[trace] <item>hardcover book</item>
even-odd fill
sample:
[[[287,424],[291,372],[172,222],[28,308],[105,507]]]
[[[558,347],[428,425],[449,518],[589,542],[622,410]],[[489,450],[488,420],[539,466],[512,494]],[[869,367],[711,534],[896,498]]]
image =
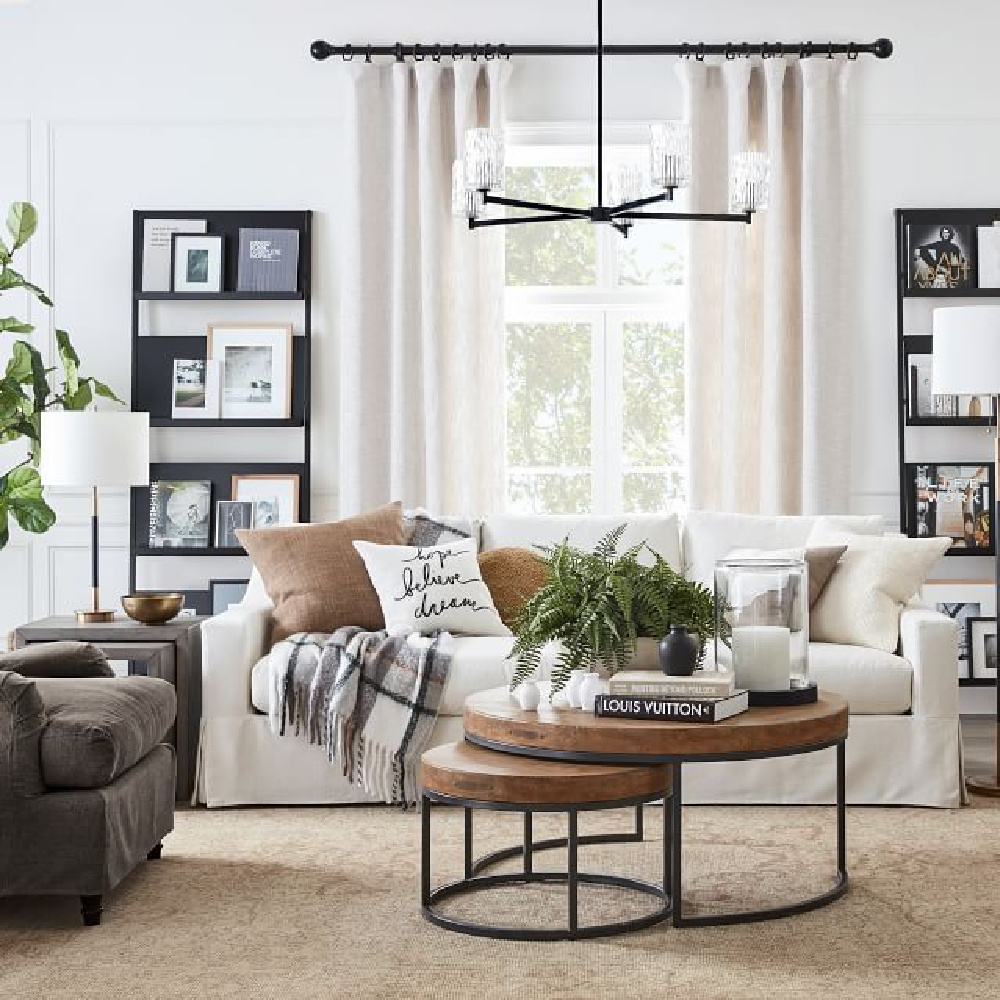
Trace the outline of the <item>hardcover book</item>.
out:
[[[595,716],[690,723],[710,723],[719,722],[746,711],[749,706],[747,690],[740,690],[725,698],[682,698],[648,697],[610,694],[598,696],[595,703]]]
[[[151,482],[149,489],[149,545],[155,548],[207,548],[210,540],[211,481],[159,481]]]
[[[693,697],[718,698],[730,696],[735,689],[734,675],[728,671],[712,671],[702,670],[688,676],[672,676],[649,670],[631,670],[618,673],[609,680],[608,687],[609,693],[615,695],[647,695],[659,697]]]
[[[299,237],[298,229],[289,229],[240,228],[239,237],[238,290],[254,292],[297,292]]]

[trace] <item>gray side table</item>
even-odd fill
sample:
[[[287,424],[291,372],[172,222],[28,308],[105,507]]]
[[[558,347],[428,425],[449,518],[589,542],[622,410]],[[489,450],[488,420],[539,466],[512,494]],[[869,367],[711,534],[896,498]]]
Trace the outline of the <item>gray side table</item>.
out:
[[[162,625],[144,625],[123,617],[108,623],[82,624],[72,616],[53,616],[18,627],[14,633],[14,644],[18,648],[34,643],[57,641],[80,641],[92,643],[102,649],[109,658],[129,661],[129,673],[157,677],[172,683],[176,687],[178,708],[175,727],[168,736],[176,749],[177,759],[176,799],[189,800],[193,789],[201,715],[202,691],[201,664],[201,624],[206,617],[181,617]]]

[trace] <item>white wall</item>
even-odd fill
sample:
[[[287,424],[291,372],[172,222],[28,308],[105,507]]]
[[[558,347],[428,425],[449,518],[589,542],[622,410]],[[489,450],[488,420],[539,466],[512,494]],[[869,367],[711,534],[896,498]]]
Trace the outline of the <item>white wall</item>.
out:
[[[130,213],[133,207],[310,207],[318,212],[316,328],[320,355],[333,357],[333,297],[329,281],[336,234],[337,103],[333,67],[310,59],[307,44],[317,36],[336,41],[591,42],[593,5],[571,0],[471,4],[460,0],[385,0],[362,3],[179,0],[164,5],[114,0],[30,0],[22,5],[0,6],[0,63],[5,81],[0,119],[0,202],[29,197],[43,212],[44,228],[30,262],[32,278],[53,289],[58,323],[72,331],[89,370],[124,391],[128,383]],[[853,508],[897,515],[892,208],[910,205],[984,205],[1000,203],[1000,150],[993,45],[1000,30],[1000,7],[987,0],[953,2],[944,21],[925,0],[844,0],[834,5],[785,0],[702,0],[697,4],[623,0],[607,6],[607,41],[801,40],[893,38],[897,53],[890,61],[859,60],[853,133],[860,171],[856,207],[847,221],[856,237],[860,292],[852,351],[855,361]],[[82,598],[86,564],[80,531],[83,499],[56,498],[77,513],[34,545],[19,539],[0,558],[0,630],[50,610],[65,611]],[[525,63],[512,82],[509,116],[515,122],[591,120],[594,68],[588,60],[538,59]],[[608,117],[640,120],[677,112],[679,99],[670,60],[615,59],[607,73]],[[124,500],[106,505],[108,594],[117,595],[124,584],[126,540]],[[329,442],[316,440],[316,512],[331,507],[335,491]],[[983,562],[949,561],[950,576],[984,575]],[[966,456],[988,459],[991,447],[984,434]],[[948,439],[933,443],[954,454]]]

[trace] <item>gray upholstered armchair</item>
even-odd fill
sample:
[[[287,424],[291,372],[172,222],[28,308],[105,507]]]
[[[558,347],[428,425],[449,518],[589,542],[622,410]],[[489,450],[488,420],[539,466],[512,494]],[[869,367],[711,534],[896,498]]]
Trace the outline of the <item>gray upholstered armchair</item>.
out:
[[[175,689],[165,681],[142,677],[115,678],[100,649],[82,643],[52,643],[0,655],[0,895],[72,894],[80,897],[84,924],[100,923],[103,894],[116,886],[142,859],[159,857],[162,839],[173,827],[175,765],[173,748],[161,742],[173,724],[176,710]]]

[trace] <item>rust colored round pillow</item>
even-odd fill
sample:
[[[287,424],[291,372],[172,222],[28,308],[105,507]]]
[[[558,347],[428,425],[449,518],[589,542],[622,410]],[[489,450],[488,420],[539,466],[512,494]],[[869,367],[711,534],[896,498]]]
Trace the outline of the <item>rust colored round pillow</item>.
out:
[[[479,557],[480,571],[502,620],[508,627],[512,627],[524,604],[545,585],[549,577],[548,565],[535,553],[525,548],[507,547],[483,552]]]

